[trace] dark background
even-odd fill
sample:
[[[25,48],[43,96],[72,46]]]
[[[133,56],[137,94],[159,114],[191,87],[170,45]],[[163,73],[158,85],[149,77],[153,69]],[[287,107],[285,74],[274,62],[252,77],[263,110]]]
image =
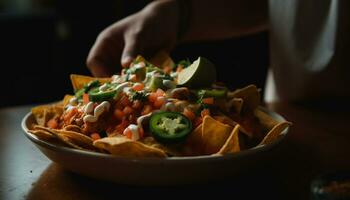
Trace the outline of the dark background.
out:
[[[2,0],[0,4],[0,63],[2,88],[0,99],[0,107],[25,104],[39,104],[59,100],[67,93],[72,93],[72,88],[69,79],[69,74],[74,73],[90,75],[85,64],[85,59],[99,32],[112,23],[128,15],[141,9],[148,2],[137,0],[107,0],[101,1],[93,0],[89,1],[77,0],[72,1],[62,0]],[[240,87],[250,84],[255,84],[263,89],[266,71],[268,64],[268,53],[267,32],[241,38],[235,38],[227,40],[195,43],[178,46],[171,54],[175,61],[188,58],[192,61],[199,56],[207,57],[218,67],[219,79],[232,87]]]

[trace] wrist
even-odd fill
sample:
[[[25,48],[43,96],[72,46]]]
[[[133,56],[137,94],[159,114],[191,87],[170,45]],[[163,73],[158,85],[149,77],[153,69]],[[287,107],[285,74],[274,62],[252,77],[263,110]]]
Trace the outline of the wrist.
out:
[[[157,13],[159,18],[163,15],[173,15],[171,22],[175,25],[176,33],[176,37],[177,41],[179,41],[183,40],[184,36],[185,36],[189,29],[191,14],[191,0],[157,0],[152,2],[145,8],[145,9],[152,13],[156,14]]]

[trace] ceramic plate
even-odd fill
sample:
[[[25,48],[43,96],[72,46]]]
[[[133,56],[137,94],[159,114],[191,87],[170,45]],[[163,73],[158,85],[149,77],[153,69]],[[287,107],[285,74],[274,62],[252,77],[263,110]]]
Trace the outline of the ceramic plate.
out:
[[[288,132],[288,128],[282,132],[279,138],[274,142],[268,145],[260,146],[233,154],[213,156],[180,157],[158,158],[138,158],[132,159],[94,152],[90,152],[56,145],[40,140],[32,134],[27,131],[31,124],[35,123],[34,117],[30,112],[22,119],[22,127],[26,136],[51,160],[57,163],[66,169],[88,177],[111,181],[123,184],[138,185],[172,185],[207,182],[213,180],[218,180],[230,177],[256,166],[258,162],[265,161],[269,158],[270,150],[277,145],[284,139]],[[263,108],[261,109],[280,122],[285,120],[281,115]]]

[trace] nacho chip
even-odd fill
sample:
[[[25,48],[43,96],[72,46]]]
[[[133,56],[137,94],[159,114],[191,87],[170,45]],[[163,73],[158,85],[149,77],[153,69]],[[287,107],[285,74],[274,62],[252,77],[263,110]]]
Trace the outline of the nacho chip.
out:
[[[36,136],[38,139],[46,141],[51,140],[56,137],[51,134],[51,133],[44,130],[28,130],[28,132],[29,132]]]
[[[70,99],[74,97],[73,95],[65,95],[63,99],[63,107],[66,107],[69,103]]]
[[[238,123],[236,122],[231,118],[222,113],[218,113],[221,115],[214,116],[212,117],[216,120],[222,123],[229,125],[233,127],[235,127]],[[251,133],[246,130],[241,126],[239,126],[239,130],[251,138],[252,137],[252,133]]]
[[[35,126],[35,129],[40,130],[44,130],[50,133],[60,140],[66,144],[70,146],[78,149],[82,149],[95,151],[99,150],[91,143],[93,142],[91,138],[87,136],[77,132],[71,131],[62,130],[58,130],[40,126]]]
[[[268,131],[270,130],[278,124],[279,122],[271,116],[259,108],[258,108],[254,111],[254,115],[259,119],[260,124],[262,124],[263,128]]]
[[[59,130],[55,131],[59,134],[63,135],[73,140],[79,142],[77,143],[83,144],[92,145],[93,140],[89,137],[85,135],[78,132],[73,131],[61,130]]]
[[[169,145],[165,145],[161,144],[158,142],[152,137],[148,136],[148,137],[143,138],[140,142],[146,145],[154,148],[163,150],[167,155],[172,156],[180,156],[181,154],[180,149],[179,151],[179,146],[173,145],[175,146]]]
[[[59,140],[65,144],[71,147],[82,150],[86,150],[85,149],[75,144],[74,143],[72,140],[67,137],[63,135],[61,135],[54,131],[52,131],[53,129],[48,128],[41,126],[35,126],[34,128],[37,130],[43,130],[48,132],[54,136]]]
[[[118,136],[114,137],[108,137],[96,140],[93,143],[96,147],[107,150],[111,154],[120,156],[129,157],[167,157],[166,153],[163,150],[149,146],[137,141],[134,141],[122,136]]]
[[[264,145],[273,143],[280,135],[286,128],[292,125],[290,122],[288,122],[284,121],[286,122],[281,122],[279,123],[271,129],[260,143],[259,145]]]
[[[134,87],[130,90],[128,86],[123,92],[126,98],[111,98],[115,88],[120,86],[114,84],[107,84],[98,90],[104,98],[92,99],[92,93],[83,97],[84,103],[80,103],[82,93],[86,93],[93,89],[97,93],[96,85],[85,85],[96,79],[102,83],[110,82],[114,78],[97,78],[72,74],[70,78],[75,92],[80,89],[76,94],[78,102],[71,101],[72,110],[64,110],[74,96],[66,95],[61,103],[57,107],[51,106],[35,107],[32,111],[39,125],[29,132],[44,140],[51,140],[62,145],[84,150],[99,151],[125,157],[156,157],[179,156],[195,156],[233,153],[254,147],[259,144],[269,144],[276,140],[282,131],[290,125],[287,121],[279,123],[261,109],[259,109],[260,101],[260,91],[256,86],[252,85],[230,92],[225,93],[225,98],[215,98],[213,105],[209,106],[211,116],[205,116],[200,122],[196,120],[200,125],[195,128],[185,141],[174,144],[162,143],[153,138],[151,133],[145,120],[138,123],[140,140],[134,141],[120,135],[126,127],[138,121],[144,111],[150,112],[146,106],[158,104],[159,93],[166,93],[165,100],[175,103],[182,101],[186,104],[193,104],[194,112],[203,105],[195,102],[195,94],[187,95],[186,98],[172,96],[172,101],[168,94],[172,90],[166,90],[165,84],[152,84],[152,91],[156,91],[156,100],[148,89],[148,84],[144,87],[146,73],[155,70],[155,74],[161,71],[154,66],[161,68],[167,75],[175,71],[174,62],[166,52],[160,51],[148,62],[140,55],[134,60],[130,70],[124,69],[118,78],[114,77],[119,85],[131,81]],[[102,99],[110,102],[111,108],[103,111],[103,118],[100,117],[97,107]],[[92,114],[99,119],[95,122],[86,122],[85,116]],[[131,116],[125,107],[131,104],[135,112]],[[95,138],[105,137],[94,141],[82,132],[88,134]],[[217,84],[211,88],[221,88],[225,85]],[[133,66],[139,62],[145,62],[146,66],[140,65]],[[169,75],[161,76],[161,79],[167,80]],[[128,83],[119,87],[121,88],[131,84]],[[88,106],[87,101],[94,103]],[[59,129],[52,129],[46,127],[55,127]],[[56,121],[52,120],[48,123],[54,116]],[[170,110],[180,110],[171,108]]]
[[[57,116],[61,116],[63,112],[63,107],[61,102],[57,103],[48,105],[37,106],[33,108],[32,109],[31,111],[35,118],[38,125],[45,126],[48,121],[53,118]]]
[[[74,91],[76,91],[84,87],[84,85],[88,84],[90,82],[95,80],[99,80],[102,84],[108,82],[109,82],[113,79],[109,78],[99,78],[87,76],[74,74],[71,74],[70,77]]]
[[[201,155],[202,150],[203,152],[203,148],[202,129],[202,124],[200,124],[200,125],[196,127],[196,129],[192,131],[188,137],[183,147],[182,153],[187,156],[192,156]]]
[[[230,100],[230,104],[232,105],[231,110],[233,110],[235,113],[240,114],[242,109],[243,103],[243,99],[241,98],[232,98],[234,99]]]
[[[231,132],[233,128],[233,127],[230,126],[222,123],[207,115],[207,116],[204,117],[202,127],[202,134],[203,148],[203,153],[207,155],[209,154],[213,154],[219,151],[221,148],[225,143]]]
[[[235,127],[237,124],[237,122],[236,122],[232,119],[226,115],[222,113],[217,113],[220,115],[213,116],[214,119],[224,124],[227,124],[233,127]]]
[[[82,128],[76,125],[68,125],[63,128],[63,129],[67,131],[72,131],[81,133],[82,132]]]
[[[239,152],[240,150],[239,134],[240,126],[238,125],[236,125],[234,129],[232,131],[229,137],[225,143],[222,147],[217,154],[219,154],[223,155],[223,154]]]
[[[260,93],[258,89],[255,85],[250,85],[241,89],[238,89],[232,92],[228,92],[228,95],[226,95],[230,98],[239,98],[243,99],[243,105],[251,110],[253,110],[257,108],[260,104]]]

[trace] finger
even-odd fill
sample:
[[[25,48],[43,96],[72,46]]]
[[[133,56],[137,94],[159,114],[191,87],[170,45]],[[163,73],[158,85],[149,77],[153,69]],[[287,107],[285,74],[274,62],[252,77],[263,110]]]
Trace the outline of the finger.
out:
[[[121,63],[123,67],[128,67],[138,54],[141,54],[141,50],[139,46],[138,40],[135,37],[131,36],[126,36],[125,39],[125,44],[122,55],[121,59]]]
[[[92,74],[99,77],[104,77],[112,75],[114,71],[116,71],[120,57],[122,46],[122,40],[118,40],[118,34],[112,34],[107,31],[103,31],[98,37],[95,43],[89,53],[86,63]]]
[[[95,58],[91,58],[93,59],[88,59],[88,65],[87,65],[89,69],[93,76],[98,77],[109,77],[114,72],[111,72],[110,67],[106,65],[102,62]]]

